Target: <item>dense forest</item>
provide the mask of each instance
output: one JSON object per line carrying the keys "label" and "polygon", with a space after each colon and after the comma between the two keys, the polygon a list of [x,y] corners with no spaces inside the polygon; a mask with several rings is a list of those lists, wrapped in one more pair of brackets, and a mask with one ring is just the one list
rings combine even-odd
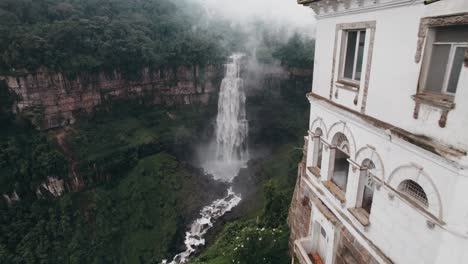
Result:
{"label": "dense forest", "polygon": [[[0,193],[8,198],[0,199],[0,263],[158,263],[180,251],[185,229],[202,205],[223,195],[226,185],[215,181],[187,162],[196,141],[209,140],[217,105],[154,106],[126,100],[114,100],[102,105],[94,113],[82,114],[75,125],[62,130],[38,131],[31,123],[31,117],[13,111],[17,98],[0,79]],[[222,64],[232,51],[242,51],[264,64],[312,68],[314,41],[294,32],[284,34],[259,21],[254,33],[220,18],[206,18],[203,8],[188,0],[0,0],[0,77],[45,69],[65,73],[71,77],[80,72],[94,73],[118,71],[130,78],[137,78],[142,68],[161,68],[182,65]],[[257,200],[240,207],[230,223],[214,232],[205,250],[194,259],[194,263],[285,263],[288,233],[286,222],[287,210],[294,185],[297,163],[301,156],[302,134],[306,131],[307,103],[303,96],[310,84],[291,79],[281,82],[280,95],[273,96],[269,92],[261,91],[247,99],[247,110],[258,114],[251,136],[253,145],[268,146],[269,154],[249,162],[249,169],[241,173],[236,184],[253,186],[251,199]],[[41,184],[51,178],[65,181],[65,192],[60,198],[48,193]],[[76,174],[85,185],[77,189],[70,178]],[[255,47],[247,45],[252,34],[257,41]],[[62,132],[67,136],[65,141],[58,140]]]}
{"label": "dense forest", "polygon": [[[0,5],[0,72],[25,69],[36,70],[41,67],[72,74],[81,71],[93,72],[118,70],[130,74],[138,72],[142,67],[164,67],[176,65],[199,65],[222,62],[231,51],[246,51],[245,44],[250,36],[241,26],[232,26],[229,22],[219,19],[207,23],[201,7],[189,1],[149,0],[1,0]],[[288,61],[293,64],[304,65],[310,62],[313,56],[306,54],[311,41],[302,41],[298,35],[287,45],[283,46],[282,39],[278,36],[263,23],[258,22],[256,36],[263,40],[258,50],[259,57],[268,60],[273,56]]]}

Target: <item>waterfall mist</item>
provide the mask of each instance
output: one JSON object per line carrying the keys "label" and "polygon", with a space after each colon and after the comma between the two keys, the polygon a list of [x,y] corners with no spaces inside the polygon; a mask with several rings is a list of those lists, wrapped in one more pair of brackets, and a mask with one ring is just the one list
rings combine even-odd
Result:
{"label": "waterfall mist", "polygon": [[[239,53],[235,53],[229,57],[228,63],[226,65],[225,75],[221,84],[218,105],[218,112],[216,122],[216,137],[210,145],[215,147],[217,151],[207,151],[205,155],[205,160],[202,165],[206,172],[210,173],[217,179],[230,182],[238,173],[241,168],[245,166],[249,158],[247,142],[248,132],[248,122],[246,118],[245,104],[246,100],[243,81],[240,75],[242,58],[245,56]],[[241,196],[233,192],[232,187],[227,190],[227,195],[220,199],[214,201],[209,205],[204,207],[200,212],[200,216],[191,224],[190,228],[186,233],[184,242],[186,247],[185,251],[180,253],[175,256],[170,264],[176,264],[185,263],[191,254],[196,251],[198,247],[205,244],[204,236],[213,225],[214,221],[239,204],[241,200]]]}
{"label": "waterfall mist", "polygon": [[217,113],[215,132],[216,137],[212,143],[216,149],[213,157],[213,152],[208,152],[205,156],[205,160],[203,166],[206,171],[210,173],[217,179],[226,181],[230,181],[236,176],[240,169],[245,166],[249,158],[248,143],[248,122],[246,116],[245,106],[246,98],[244,88],[244,81],[240,76],[241,68],[241,64],[244,54],[236,53],[229,57],[229,61],[226,65],[225,75],[221,84],[218,102],[218,115]]}

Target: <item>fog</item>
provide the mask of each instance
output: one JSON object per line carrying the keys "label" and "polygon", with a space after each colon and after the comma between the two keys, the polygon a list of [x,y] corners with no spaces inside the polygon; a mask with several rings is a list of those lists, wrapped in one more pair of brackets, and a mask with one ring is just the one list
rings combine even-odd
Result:
{"label": "fog", "polygon": [[287,28],[286,32],[291,34],[295,32],[312,37],[315,33],[315,20],[313,16],[313,12],[310,8],[297,4],[297,0],[190,0],[202,5],[207,13],[208,18],[222,18],[235,23],[247,25],[256,22],[260,21],[274,28]]}
{"label": "fog", "polygon": [[[232,53],[240,52],[245,54],[245,60],[241,63],[242,69],[242,82],[245,83],[245,87],[230,90],[242,89],[242,96],[249,97],[264,90],[272,88],[263,82],[266,76],[275,76],[279,79],[289,75],[283,68],[279,60],[271,58],[269,62],[261,61],[260,56],[264,58],[272,55],[279,42],[285,44],[291,36],[296,33],[307,39],[313,38],[315,34],[315,21],[312,9],[297,4],[297,0],[185,0],[202,8],[193,12],[200,20],[201,27],[219,32],[223,35],[220,42],[224,39]],[[216,154],[218,147],[216,138],[216,124],[212,129],[214,136],[210,142],[202,142],[197,148],[194,164],[203,168],[217,179],[232,181],[241,168],[247,165],[245,161],[229,160],[229,162],[219,159]],[[250,159],[258,158],[268,153],[268,146],[249,145]],[[229,125],[234,128],[242,120]],[[229,98],[239,98],[230,94]],[[240,104],[231,102],[233,106],[237,106]],[[221,106],[229,102],[220,102]],[[239,107],[231,107],[238,110]],[[233,134],[241,134],[240,131]],[[214,124],[219,121],[213,120]],[[242,108],[246,107],[242,103]]]}

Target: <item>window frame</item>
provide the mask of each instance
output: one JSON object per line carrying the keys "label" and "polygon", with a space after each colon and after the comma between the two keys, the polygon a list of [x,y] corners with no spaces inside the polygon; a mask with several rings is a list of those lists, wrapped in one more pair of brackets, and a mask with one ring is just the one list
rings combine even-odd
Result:
{"label": "window frame", "polygon": [[[330,174],[330,181],[334,183],[344,194],[348,186],[350,165],[348,160],[351,158],[350,152],[349,141],[345,134],[339,132],[334,136],[333,141],[333,146],[332,150],[330,154],[331,159],[330,160],[331,168],[329,168]],[[344,156],[339,159],[343,159],[346,164],[347,169],[344,170],[345,174],[344,178],[345,180],[344,186],[340,186],[335,180],[336,172],[337,156],[339,150]]]}
{"label": "window frame", "polygon": [[[397,190],[399,192],[401,197],[402,197],[411,203],[416,204],[420,207],[426,211],[429,209],[429,201],[426,190],[419,183],[415,181],[410,179],[406,179],[399,183]],[[413,189],[418,189],[416,190]]]}
{"label": "window frame", "polygon": [[321,170],[323,163],[322,165],[323,159],[323,152],[324,144],[321,139],[322,135],[321,134],[319,135],[316,134],[314,137],[314,150],[313,155],[312,166]]}
{"label": "window frame", "polygon": [[[443,28],[440,26],[433,26],[428,28],[428,32],[426,40],[425,48],[423,52],[422,73],[421,79],[420,86],[418,93],[422,93],[433,94],[444,96],[454,97],[456,93],[454,93],[447,91],[450,77],[452,70],[455,54],[457,48],[464,48],[468,49],[468,42],[445,42],[441,41],[437,42],[434,40],[436,35],[435,28]],[[445,72],[443,81],[443,85],[440,89],[440,92],[436,92],[427,90],[426,87],[429,71],[433,59],[432,53],[434,45],[450,45],[449,56],[447,60],[447,65],[445,65]]]}
{"label": "window frame", "polygon": [[[338,82],[340,82],[358,87],[363,77],[364,61],[366,49],[366,42],[368,37],[367,28],[362,28],[343,29],[342,37],[341,42],[341,49],[339,61],[340,64],[338,78]],[[356,44],[354,50],[354,57],[352,71],[352,77],[350,78],[344,76],[346,65],[346,56],[348,52],[348,48],[349,32],[357,32],[356,39]],[[359,52],[359,42],[362,31],[366,35],[364,39],[363,55],[361,65],[361,75],[359,80],[355,80],[356,71]]]}

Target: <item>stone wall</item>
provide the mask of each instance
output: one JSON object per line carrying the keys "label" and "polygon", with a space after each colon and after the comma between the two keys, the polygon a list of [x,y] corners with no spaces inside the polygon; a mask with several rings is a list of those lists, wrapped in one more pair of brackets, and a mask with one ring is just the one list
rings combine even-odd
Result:
{"label": "stone wall", "polygon": [[107,73],[99,73],[95,75],[81,74],[74,78],[68,78],[64,74],[50,71],[43,69],[33,73],[22,72],[16,76],[0,76],[0,80],[4,80],[11,91],[17,95],[13,111],[27,115],[34,121],[35,125],[42,129],[66,126],[75,122],[77,113],[84,111],[91,112],[102,103],[113,98],[137,98],[151,104],[208,104],[212,98],[216,96],[225,70],[222,65],[203,67],[179,67],[175,69],[142,70],[138,80],[128,80],[119,72]]}
{"label": "stone wall", "polygon": [[361,245],[345,227],[342,227],[339,236],[340,238],[337,245],[335,256],[335,264],[375,264],[380,263],[376,259],[372,257],[368,251]]}
{"label": "stone wall", "polygon": [[288,219],[288,223],[290,230],[289,248],[291,251],[294,247],[294,241],[300,238],[305,237],[309,234],[309,228],[311,216],[311,208],[309,198],[305,195],[304,191],[301,187],[301,175],[304,170],[305,163],[301,162],[298,166],[298,175],[294,192],[291,204],[289,210]]}

